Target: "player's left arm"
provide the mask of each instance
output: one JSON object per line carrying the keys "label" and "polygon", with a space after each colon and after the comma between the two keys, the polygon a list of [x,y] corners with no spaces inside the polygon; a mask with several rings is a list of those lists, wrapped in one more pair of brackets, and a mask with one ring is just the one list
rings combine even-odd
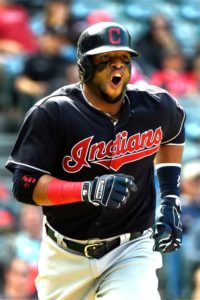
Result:
{"label": "player's left arm", "polygon": [[170,144],[162,145],[155,159],[155,165],[157,172],[158,179],[159,183],[161,200],[160,207],[155,226],[155,250],[166,252],[170,252],[176,250],[181,246],[182,236],[181,210],[180,197],[180,193],[179,189],[180,183],[181,166],[183,151],[184,147],[183,144],[174,144]]}
{"label": "player's left arm", "polygon": [[163,136],[161,146],[155,158],[155,166],[159,183],[160,191],[160,207],[155,226],[155,249],[164,252],[170,252],[176,250],[181,246],[182,238],[181,208],[180,199],[180,192],[179,188],[180,186],[181,166],[184,146],[185,138],[185,130],[184,126],[185,118],[185,114],[184,110],[176,99],[166,92],[163,92],[160,96],[161,105],[163,105],[162,109],[164,117],[164,122],[162,126],[163,130]]}

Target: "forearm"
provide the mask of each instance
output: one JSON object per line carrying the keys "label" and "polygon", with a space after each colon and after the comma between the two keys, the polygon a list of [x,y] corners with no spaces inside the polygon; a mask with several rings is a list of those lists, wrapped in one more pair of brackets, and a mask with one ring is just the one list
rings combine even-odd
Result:
{"label": "forearm", "polygon": [[4,53],[17,54],[23,54],[24,52],[24,50],[21,44],[15,41],[7,39],[0,39],[0,52]]}
{"label": "forearm", "polygon": [[53,204],[48,198],[48,187],[49,183],[54,177],[47,175],[43,175],[38,181],[34,189],[33,194],[33,198],[34,202],[38,205],[45,206],[52,206]]}
{"label": "forearm", "polygon": [[[155,249],[164,252],[170,252],[178,249],[181,245],[182,228],[181,221],[181,216],[180,193],[180,182],[181,166],[183,150],[183,146],[175,145],[170,145],[166,146],[162,146],[157,156],[155,161],[160,190],[160,199],[161,197],[160,210],[155,227],[156,229],[156,236],[155,234],[156,241],[156,245]],[[168,237],[166,238],[165,233]]]}
{"label": "forearm", "polygon": [[16,89],[20,92],[25,93],[31,96],[39,96],[44,94],[47,90],[47,84],[43,82],[37,82],[25,76],[21,75],[16,79],[15,84]]}
{"label": "forearm", "polygon": [[155,165],[157,172],[159,184],[160,188],[161,198],[167,195],[173,196],[179,196],[180,192],[179,190],[180,182],[181,166],[183,151],[183,146],[181,145],[165,145],[167,146],[162,146],[155,160]]}
{"label": "forearm", "polygon": [[82,201],[82,189],[83,183],[81,182],[74,182],[62,180],[56,178],[48,175],[43,175],[39,180],[36,185],[33,192],[33,198],[34,202],[38,205],[46,206],[57,205],[67,204],[75,202],[79,202]]}
{"label": "forearm", "polygon": [[74,202],[82,201],[82,182],[74,182],[62,180],[56,178],[39,172],[27,172],[23,170],[16,169],[13,176],[13,193],[16,199],[20,202],[27,204],[46,206],[66,204]]}
{"label": "forearm", "polygon": [[69,204],[76,202],[84,202],[98,206],[100,205],[107,206],[114,208],[119,208],[125,204],[130,195],[130,192],[136,191],[137,189],[132,176],[121,174],[109,174],[96,177],[91,181],[76,182],[63,180],[38,172],[34,172],[27,174],[25,170],[16,169],[13,178],[13,189],[14,195],[19,202],[27,203],[35,205],[46,206]]}

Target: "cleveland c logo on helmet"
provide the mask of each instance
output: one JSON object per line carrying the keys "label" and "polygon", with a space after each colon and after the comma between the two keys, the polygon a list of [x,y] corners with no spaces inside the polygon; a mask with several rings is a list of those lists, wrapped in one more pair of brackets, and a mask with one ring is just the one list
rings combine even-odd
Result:
{"label": "cleveland c logo on helmet", "polygon": [[[119,28],[109,28],[108,32],[109,34],[109,40],[111,44],[120,44],[122,40],[120,37],[121,31]],[[118,37],[116,40],[116,35],[118,35]]]}
{"label": "cleveland c logo on helmet", "polygon": [[92,77],[95,71],[94,67],[90,59],[91,54],[92,55],[114,51],[128,51],[133,56],[139,56],[139,54],[132,48],[132,44],[131,37],[127,29],[123,26],[117,23],[113,22],[99,22],[89,27],[83,31],[79,38],[77,45],[77,51],[79,72],[81,81],[85,82],[89,81]]}

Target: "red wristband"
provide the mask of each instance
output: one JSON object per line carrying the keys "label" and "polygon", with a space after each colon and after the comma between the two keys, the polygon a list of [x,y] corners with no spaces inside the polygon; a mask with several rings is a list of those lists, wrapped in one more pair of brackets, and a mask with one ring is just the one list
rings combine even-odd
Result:
{"label": "red wristband", "polygon": [[58,205],[71,203],[78,202],[82,201],[82,197],[81,193],[82,189],[82,182],[72,182],[61,180],[54,178],[48,183],[47,194],[48,198],[53,204]]}

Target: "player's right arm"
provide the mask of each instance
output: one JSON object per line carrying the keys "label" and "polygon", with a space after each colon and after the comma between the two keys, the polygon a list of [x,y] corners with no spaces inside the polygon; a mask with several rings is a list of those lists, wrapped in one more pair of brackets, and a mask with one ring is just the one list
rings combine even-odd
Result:
{"label": "player's right arm", "polygon": [[87,181],[79,182],[75,182],[67,181],[53,177],[56,168],[59,162],[58,159],[62,145],[61,141],[67,141],[67,134],[61,125],[63,119],[64,128],[67,128],[68,113],[72,114],[73,108],[70,101],[67,97],[62,95],[58,97],[56,95],[46,99],[43,99],[39,102],[27,112],[26,117],[18,135],[17,140],[6,165],[7,168],[14,173],[13,178],[13,194],[18,201],[35,205],[48,206],[68,204],[76,202],[84,202],[95,205],[110,206],[108,207],[118,208],[125,203],[129,197],[130,192],[136,189],[134,182],[132,177],[124,174],[108,174],[97,177]]}
{"label": "player's right arm", "polygon": [[44,206],[50,206],[54,205],[53,202],[49,200],[48,195],[48,189],[49,183],[55,178],[49,175],[44,175],[42,176],[41,176],[36,185],[33,191],[33,200],[37,205]]}
{"label": "player's right arm", "polygon": [[97,206],[101,205],[104,206],[108,206],[114,208],[118,208],[125,204],[129,196],[131,191],[136,191],[136,188],[133,177],[123,174],[109,174],[96,177],[92,181],[76,182],[61,180],[46,174],[32,173],[34,174],[27,174],[27,172],[20,170],[16,170],[13,179],[13,189],[14,195],[18,201],[43,206],[47,206],[60,205],[84,201],[82,202],[90,203]]}

